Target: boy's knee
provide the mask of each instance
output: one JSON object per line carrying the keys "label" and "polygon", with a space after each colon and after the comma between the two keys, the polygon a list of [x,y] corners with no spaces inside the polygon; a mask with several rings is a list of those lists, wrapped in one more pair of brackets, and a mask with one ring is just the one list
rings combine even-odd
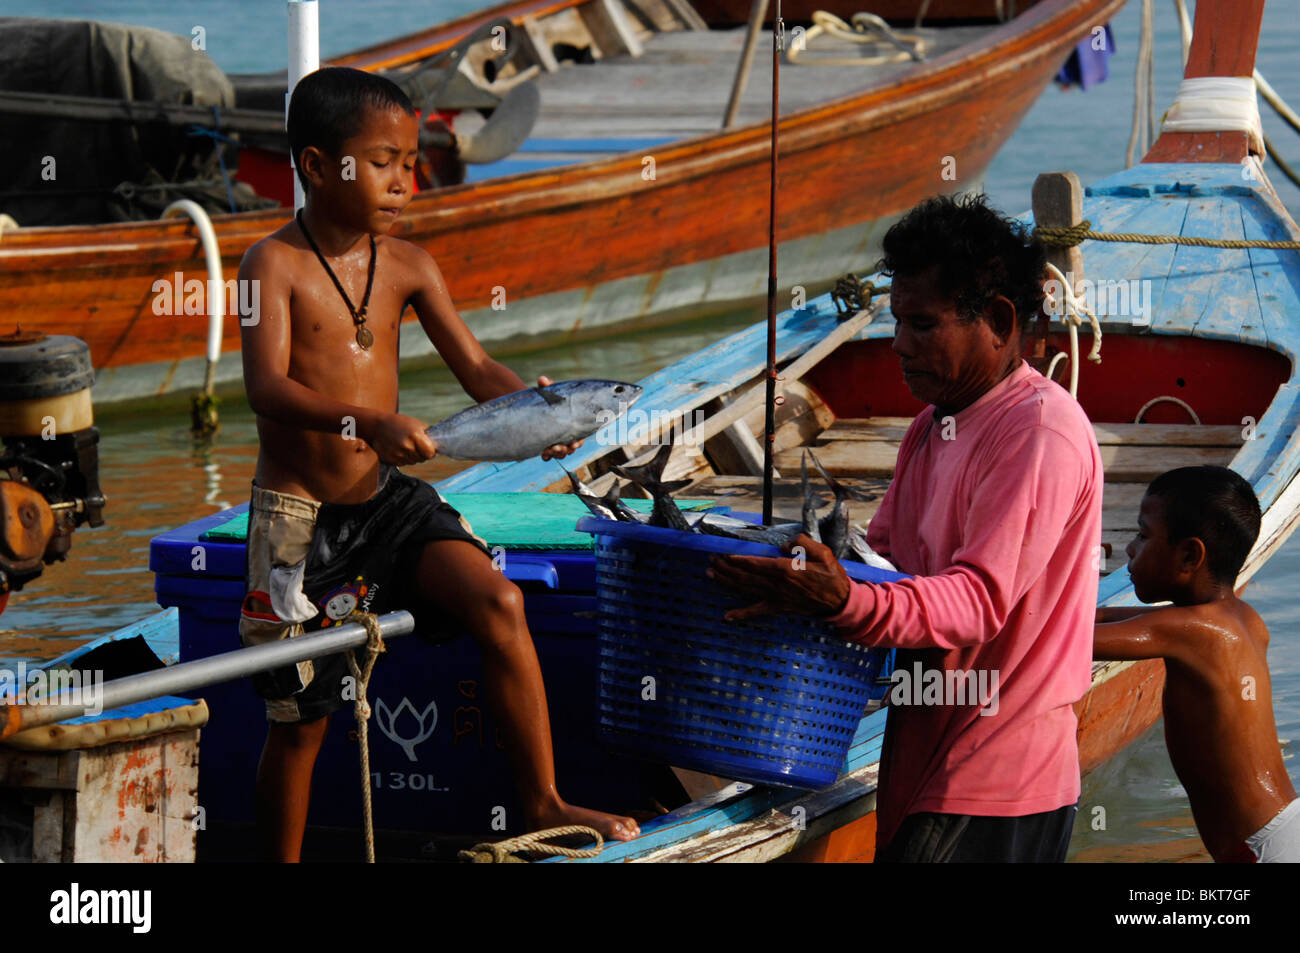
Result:
{"label": "boy's knee", "polygon": [[490,615],[500,619],[521,619],[524,615],[524,600],[522,590],[503,576],[497,582],[485,595],[482,608]]}
{"label": "boy's knee", "polygon": [[479,595],[470,614],[471,626],[480,641],[496,642],[514,639],[525,624],[524,598],[519,588],[508,580],[500,578],[495,585]]}

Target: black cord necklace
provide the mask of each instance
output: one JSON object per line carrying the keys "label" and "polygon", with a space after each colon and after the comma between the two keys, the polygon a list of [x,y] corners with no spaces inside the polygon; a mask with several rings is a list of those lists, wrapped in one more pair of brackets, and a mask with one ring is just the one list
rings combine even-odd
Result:
{"label": "black cord necklace", "polygon": [[345,302],[356,328],[356,342],[363,349],[369,349],[374,343],[373,333],[365,326],[368,304],[372,290],[376,261],[376,245],[373,235],[369,236],[370,252],[367,281],[360,309],[354,308],[348,295],[318,247],[307,228],[301,210],[296,213],[297,222],[305,238]]}

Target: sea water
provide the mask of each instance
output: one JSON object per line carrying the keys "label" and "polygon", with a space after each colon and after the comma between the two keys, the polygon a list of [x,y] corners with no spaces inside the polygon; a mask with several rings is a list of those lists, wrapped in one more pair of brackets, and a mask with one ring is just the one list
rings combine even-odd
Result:
{"label": "sea water", "polygon": [[[233,399],[222,406],[223,429],[211,444],[194,442],[182,405],[101,415],[101,481],[108,500],[105,527],[75,533],[69,562],[55,565],[12,601],[0,621],[0,656],[14,661],[46,659],[156,610],[152,576],[147,569],[149,539],[166,530],[247,500],[256,454],[256,427],[245,403]],[[1086,92],[1048,87],[989,168],[985,187],[995,205],[1014,213],[1026,208],[1033,179],[1040,171],[1073,169],[1085,184],[1122,168],[1132,108],[1140,4],[1134,0],[1113,21],[1116,48],[1109,81]],[[1209,860],[1194,830],[1186,795],[1172,770],[1159,725],[1086,779],[1070,855],[1075,860]],[[222,3],[149,0],[45,0],[43,16],[114,20],[196,37],[200,26],[206,51],[228,72],[265,72],[284,68],[285,4],[263,0],[230,0]],[[634,381],[757,319],[748,310],[661,329],[510,358],[509,364],[528,380],[544,372],[557,379],[613,374]],[[1249,586],[1245,597],[1261,612],[1273,635],[1269,653],[1277,725],[1289,774],[1300,785],[1295,739],[1300,739],[1300,612],[1293,581],[1300,576],[1299,534],[1279,551]],[[405,0],[321,0],[321,46],[325,57],[397,36],[483,6],[469,0],[411,4]],[[1257,66],[1282,96],[1300,112],[1300,71],[1294,62],[1300,34],[1295,2],[1273,0],[1266,7]],[[469,403],[445,368],[403,374],[402,411],[427,420],[438,420]],[[1180,42],[1171,3],[1156,3],[1155,98],[1157,115],[1171,103],[1181,76]],[[1261,104],[1266,133],[1293,166],[1300,166],[1300,138]],[[1265,168],[1293,215],[1300,211],[1300,193],[1270,162]],[[441,479],[464,465],[440,459],[410,471],[426,479]],[[0,15],[28,15],[32,8],[28,0],[0,0]]]}

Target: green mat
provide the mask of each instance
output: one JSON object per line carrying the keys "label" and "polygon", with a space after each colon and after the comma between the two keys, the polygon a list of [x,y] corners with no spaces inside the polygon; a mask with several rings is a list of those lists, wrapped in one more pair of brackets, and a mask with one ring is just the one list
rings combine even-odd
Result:
{"label": "green mat", "polygon": [[[592,550],[593,538],[574,529],[578,519],[590,514],[584,504],[572,494],[544,493],[447,493],[442,496],[468,520],[475,533],[487,541],[489,545],[521,550]],[[203,534],[203,540],[241,542],[247,539],[248,515],[242,513]],[[707,500],[678,500],[678,505],[684,509],[706,508],[717,504]],[[651,500],[628,499],[627,503],[635,509],[648,513],[652,506]]]}

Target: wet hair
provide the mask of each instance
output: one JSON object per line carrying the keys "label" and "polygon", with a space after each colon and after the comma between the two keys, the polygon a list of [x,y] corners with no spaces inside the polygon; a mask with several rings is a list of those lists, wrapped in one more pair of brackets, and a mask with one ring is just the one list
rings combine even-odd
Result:
{"label": "wet hair", "polygon": [[883,239],[884,256],[876,268],[891,277],[913,277],[937,266],[938,292],[953,301],[960,316],[969,323],[979,319],[987,306],[998,294],[1005,297],[1016,307],[1015,327],[1000,327],[1001,322],[991,322],[994,332],[1010,337],[1025,328],[1031,318],[1041,312],[1044,300],[1043,281],[1046,268],[1046,248],[1027,227],[990,207],[984,194],[971,194],[963,197],[939,196],[924,200],[889,229]]}
{"label": "wet hair", "polygon": [[1199,538],[1205,545],[1207,566],[1213,581],[1222,584],[1233,585],[1260,532],[1261,509],[1251,484],[1233,470],[1219,466],[1202,465],[1171,470],[1160,475],[1148,485],[1147,495],[1160,498],[1164,502],[1168,539],[1171,545],[1192,537]]}
{"label": "wet hair", "polygon": [[305,191],[309,185],[301,167],[301,154],[308,146],[314,146],[331,155],[338,155],[345,141],[361,132],[367,110],[399,109],[414,117],[415,109],[406,93],[391,80],[360,70],[341,67],[328,67],[316,71],[302,78],[294,89],[290,101],[287,119],[288,138],[295,166]]}

